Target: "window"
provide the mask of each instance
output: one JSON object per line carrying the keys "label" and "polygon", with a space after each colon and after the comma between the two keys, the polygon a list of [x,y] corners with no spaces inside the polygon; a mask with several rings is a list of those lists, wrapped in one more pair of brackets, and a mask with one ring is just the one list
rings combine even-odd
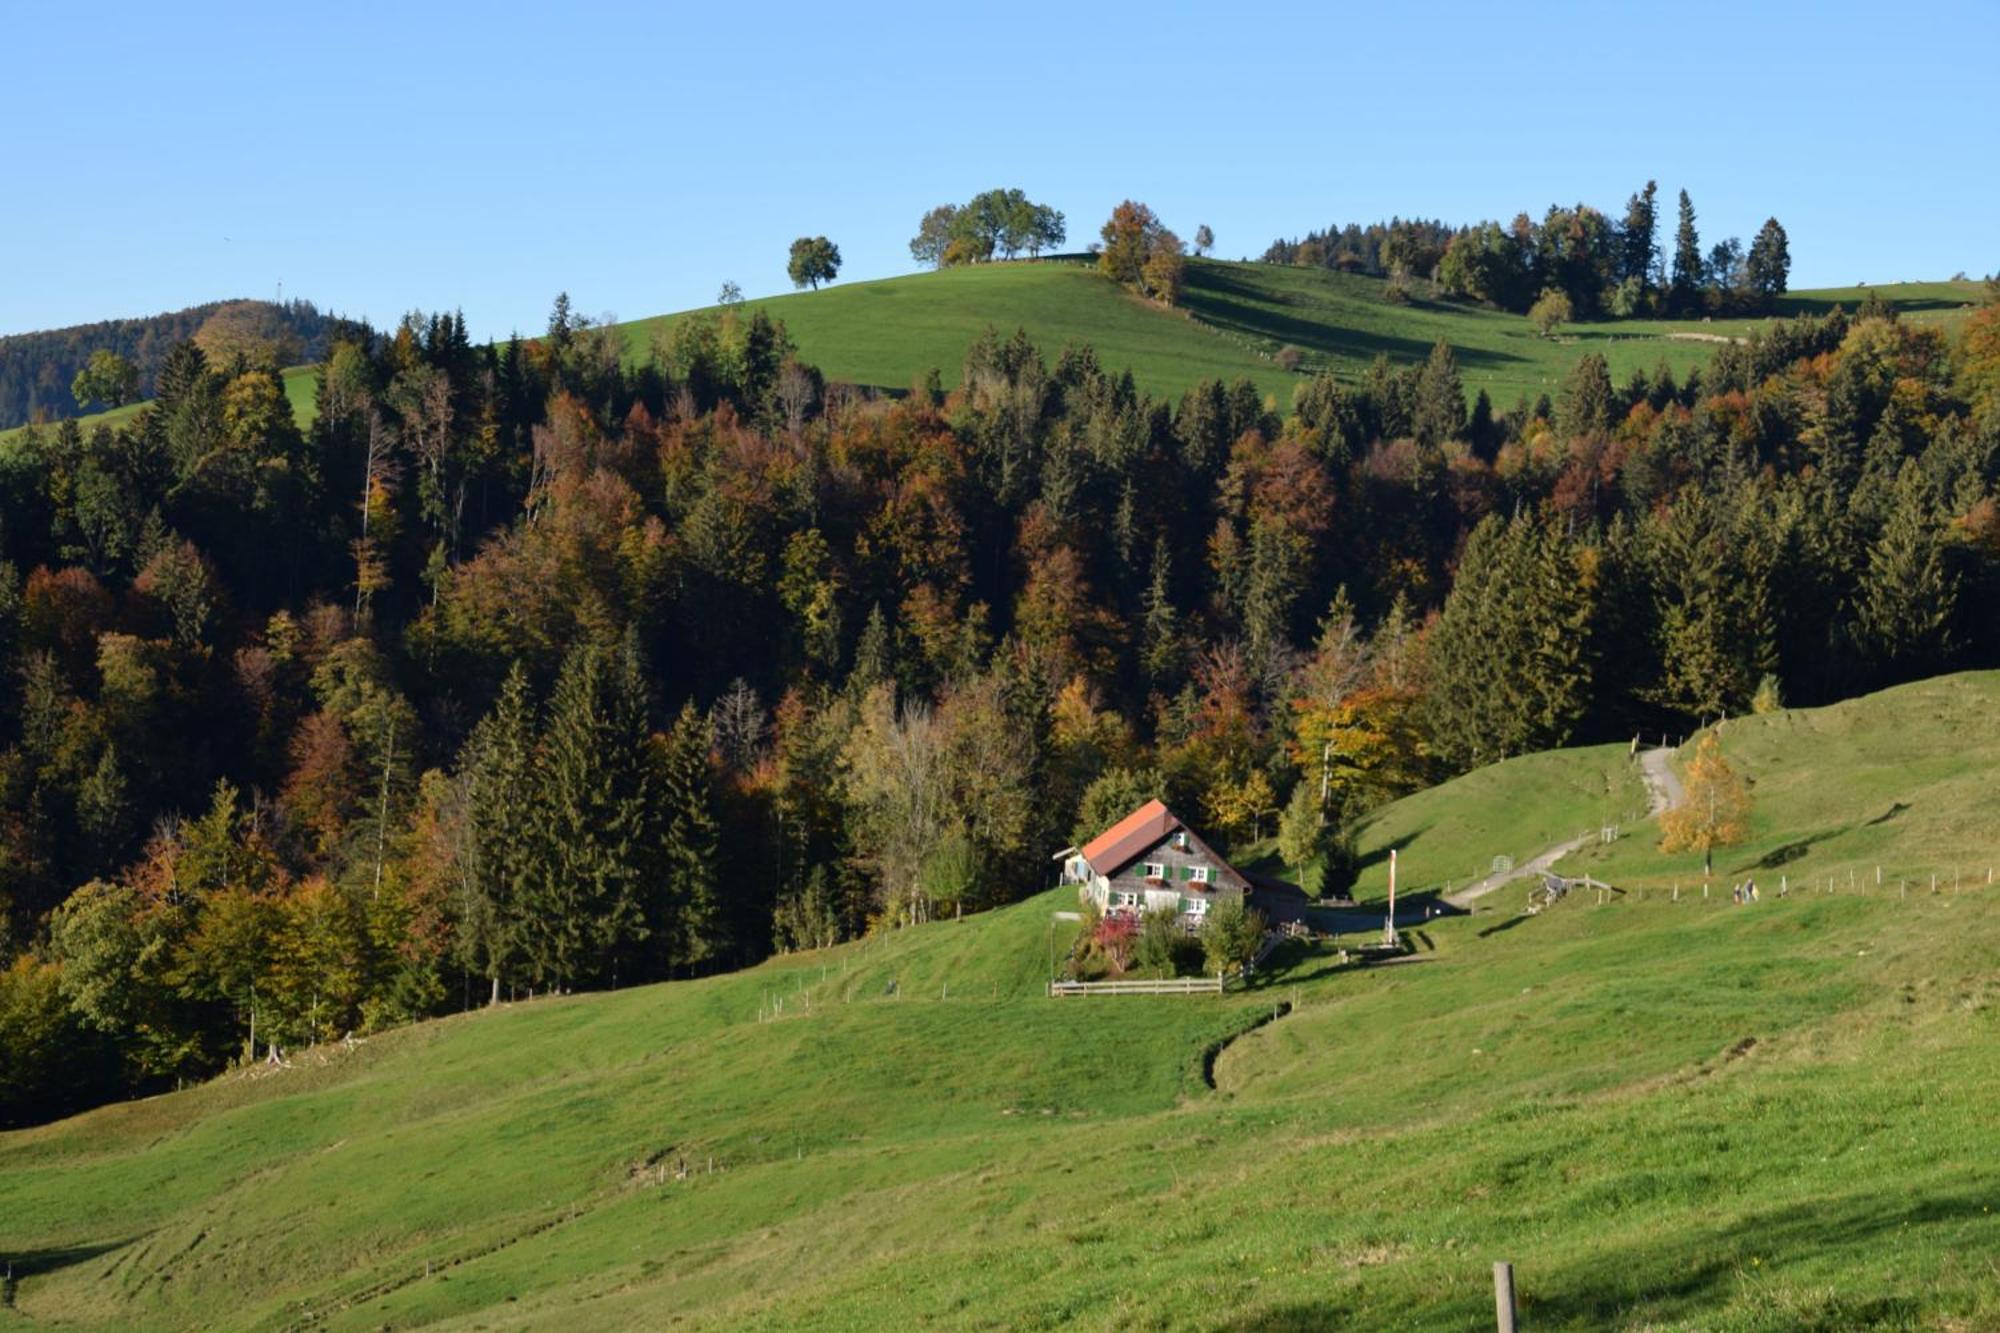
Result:
{"label": "window", "polygon": [[1201,898],[1183,899],[1183,910],[1190,914],[1199,916],[1205,914],[1210,909],[1208,900]]}
{"label": "window", "polygon": [[1113,895],[1115,899],[1115,906],[1123,908],[1135,907],[1138,902],[1138,894],[1134,892],[1120,891]]}
{"label": "window", "polygon": [[1159,863],[1146,863],[1143,867],[1143,877],[1149,879],[1165,879],[1165,870],[1163,865]]}
{"label": "window", "polygon": [[1206,866],[1195,866],[1190,868],[1191,872],[1191,878],[1194,882],[1205,884],[1210,882],[1210,868]]}
{"label": "window", "polygon": [[1186,850],[1188,846],[1188,835],[1184,830],[1176,832],[1173,836],[1173,846],[1178,850]]}

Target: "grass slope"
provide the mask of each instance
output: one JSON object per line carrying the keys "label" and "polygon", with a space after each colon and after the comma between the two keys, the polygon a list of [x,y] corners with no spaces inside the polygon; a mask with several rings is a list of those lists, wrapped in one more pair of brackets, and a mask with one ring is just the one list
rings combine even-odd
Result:
{"label": "grass slope", "polygon": [[[1746,335],[1759,320],[1687,321],[1629,320],[1571,325],[1556,340],[1538,337],[1524,317],[1446,302],[1386,303],[1381,279],[1285,266],[1205,260],[1189,261],[1183,310],[1172,311],[1135,299],[1079,261],[1065,260],[985,265],[849,284],[752,302],[786,325],[804,357],[834,379],[900,391],[934,367],[949,385],[957,383],[965,348],[986,329],[1025,329],[1051,360],[1067,341],[1089,343],[1107,369],[1130,369],[1142,391],[1174,398],[1199,378],[1248,376],[1283,409],[1303,376],[1325,367],[1350,380],[1362,376],[1378,354],[1404,364],[1422,360],[1441,337],[1454,347],[1469,394],[1485,388],[1499,407],[1558,388],[1567,369],[1586,351],[1603,352],[1617,381],[1667,360],[1678,376],[1708,360],[1718,339]],[[1912,318],[1950,322],[1982,297],[1978,283],[1933,283],[1884,286],[1882,296]],[[1858,306],[1866,288],[1793,293],[1785,302],[1787,315]],[[679,314],[622,324],[631,356],[643,359],[657,334]],[[1272,358],[1288,344],[1304,354],[1300,372],[1287,372]]]}
{"label": "grass slope", "polygon": [[[0,1249],[21,1276],[0,1327],[518,1327],[1437,1328],[1485,1327],[1491,1259],[1517,1262],[1527,1326],[1540,1329],[1974,1329],[2000,1324],[2000,1165],[1989,1152],[2000,1054],[2000,890],[1798,894],[1750,907],[1636,891],[1604,906],[1574,898],[1533,919],[1501,906],[1425,926],[1423,963],[1362,971],[1305,950],[1281,955],[1262,987],[1224,999],[1045,1000],[1039,992],[1064,895],[706,980],[471,1014],[0,1139]],[[1730,723],[1727,743],[1758,780],[1758,829],[1743,858],[1840,828],[1797,859],[1996,854],[1987,775],[2000,754],[2000,672],[1929,681],[1831,709]],[[1369,843],[1397,842],[1413,874],[1525,843],[1632,798],[1622,756],[1599,749],[1511,760],[1383,811]],[[1652,835],[1641,825],[1596,866],[1645,872]],[[1203,1051],[1231,1041],[1203,1080]]]}
{"label": "grass slope", "polygon": [[[287,368],[282,373],[282,385],[296,422],[302,428],[310,425],[316,414],[317,379],[315,366],[296,366]],[[80,428],[87,434],[98,425],[117,426],[137,415],[146,402],[142,401],[77,418]],[[24,434],[26,427],[16,427],[0,432],[0,448]]]}

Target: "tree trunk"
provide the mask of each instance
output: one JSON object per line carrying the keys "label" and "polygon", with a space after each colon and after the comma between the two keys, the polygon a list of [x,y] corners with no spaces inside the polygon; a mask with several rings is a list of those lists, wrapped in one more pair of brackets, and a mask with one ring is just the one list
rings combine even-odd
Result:
{"label": "tree trunk", "polygon": [[491,989],[489,1001],[489,1007],[497,1006],[500,1001],[500,979],[496,971],[491,978]]}

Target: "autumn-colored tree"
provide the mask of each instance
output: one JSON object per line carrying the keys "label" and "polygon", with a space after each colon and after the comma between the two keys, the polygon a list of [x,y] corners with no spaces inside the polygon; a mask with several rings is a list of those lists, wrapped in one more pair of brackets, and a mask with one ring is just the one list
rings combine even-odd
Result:
{"label": "autumn-colored tree", "polygon": [[1238,780],[1224,774],[1218,776],[1205,793],[1204,804],[1213,827],[1227,836],[1257,838],[1261,835],[1264,824],[1278,809],[1277,797],[1269,778],[1262,769],[1254,769]]}
{"label": "autumn-colored tree", "polygon": [[1723,755],[1718,735],[1713,730],[1704,733],[1684,774],[1685,793],[1682,801],[1661,815],[1662,852],[1698,851],[1702,854],[1704,878],[1712,873],[1714,848],[1738,844],[1747,834],[1752,801],[1744,779]]}
{"label": "autumn-colored tree", "polygon": [[1539,334],[1545,338],[1553,337],[1562,325],[1574,321],[1574,306],[1568,294],[1556,289],[1549,289],[1538,298],[1528,312],[1528,318]]}
{"label": "autumn-colored tree", "polygon": [[93,352],[85,367],[78,371],[72,382],[71,393],[79,407],[99,403],[115,408],[133,400],[138,394],[139,369],[127,358],[108,348],[99,348]]}
{"label": "autumn-colored tree", "polygon": [[1097,264],[1101,272],[1122,284],[1171,306],[1177,299],[1184,271],[1185,246],[1145,204],[1127,200],[1116,206],[1100,232],[1102,243]]}

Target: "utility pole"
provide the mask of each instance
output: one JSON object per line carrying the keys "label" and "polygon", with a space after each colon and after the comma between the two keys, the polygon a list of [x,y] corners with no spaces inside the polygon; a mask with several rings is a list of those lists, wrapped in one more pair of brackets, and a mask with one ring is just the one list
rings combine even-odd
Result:
{"label": "utility pole", "polygon": [[1330,760],[1332,741],[1328,740],[1323,746],[1322,763],[1322,779],[1319,804],[1320,816],[1320,824],[1324,826],[1326,819],[1326,810],[1329,792],[1330,778]]}
{"label": "utility pole", "polygon": [[1389,874],[1388,911],[1383,933],[1383,944],[1394,946],[1397,942],[1397,931],[1395,923],[1395,910],[1397,879],[1397,851],[1392,848],[1389,854]]}

